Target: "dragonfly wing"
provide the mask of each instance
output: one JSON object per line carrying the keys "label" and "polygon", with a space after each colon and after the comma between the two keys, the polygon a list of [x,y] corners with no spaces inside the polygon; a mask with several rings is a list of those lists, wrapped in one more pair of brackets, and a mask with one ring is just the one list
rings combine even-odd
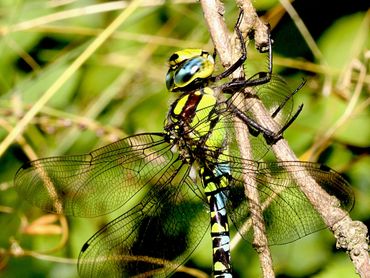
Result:
{"label": "dragonfly wing", "polygon": [[[188,176],[189,168],[181,173],[174,170],[175,174],[169,177],[168,171],[161,177],[160,182],[153,186],[143,200],[137,205],[105,226],[86,242],[81,251],[78,264],[78,270],[81,277],[167,277],[186,261],[206,233],[209,226],[209,216],[199,196],[198,188],[192,182]],[[173,165],[174,169],[179,169]]]}
{"label": "dragonfly wing", "polygon": [[88,154],[45,158],[28,162],[19,169],[15,178],[15,188],[19,194],[35,205],[47,211],[82,217],[92,217],[108,213],[120,207],[139,191],[149,183],[155,183],[166,169],[165,165],[176,159],[171,151],[171,145],[166,142],[162,134],[149,133],[131,136],[96,150]]}
{"label": "dragonfly wing", "polygon": [[[245,186],[257,186],[259,193],[260,202],[263,209],[263,215],[269,243],[271,245],[282,244],[289,243],[326,227],[320,216],[304,194],[300,189],[298,184],[310,186],[308,180],[311,176],[324,190],[338,199],[342,208],[348,211],[352,209],[354,202],[353,193],[348,183],[337,173],[331,169],[316,163],[304,162],[260,162],[246,161],[247,168],[246,172],[253,181]],[[248,227],[249,215],[248,203],[244,193],[244,184],[242,176],[242,163],[234,159],[231,163],[231,165],[233,179],[231,183],[229,198],[229,215],[239,231],[245,239],[251,240],[252,231],[244,232],[244,227]]]}
{"label": "dragonfly wing", "polygon": [[[227,123],[226,126],[228,129],[227,134],[233,134],[228,138],[235,138],[235,128],[240,128],[244,129],[247,127],[250,134],[249,139],[254,160],[258,161],[270,154],[271,145],[266,143],[263,128],[266,132],[270,128],[264,123],[270,121],[272,116],[277,125],[281,128],[285,127],[295,115],[296,111],[294,107],[293,97],[297,90],[293,91],[289,88],[286,82],[280,76],[272,75],[270,82],[257,86],[253,87],[253,92],[248,93],[248,89],[234,94],[225,102],[227,108],[218,108],[220,116],[220,118]],[[239,111],[252,122],[261,128],[257,129],[246,122],[235,122],[236,113],[230,107],[237,107]],[[256,103],[262,103],[266,110],[262,114],[256,115],[260,109],[255,109]]]}
{"label": "dragonfly wing", "polygon": [[[277,75],[271,75],[271,81],[267,83],[253,87],[253,93],[248,94],[244,91],[239,92],[238,94],[234,94],[230,100],[233,104],[240,108],[248,116],[256,120],[257,121],[253,107],[255,104],[254,99],[258,98],[262,102],[268,113],[269,117],[273,117],[276,122],[282,127],[290,120],[294,113],[294,106],[293,95],[298,92],[291,90],[285,80]],[[265,115],[257,115],[259,119],[266,117]],[[261,124],[263,125],[264,120],[261,120]]]}

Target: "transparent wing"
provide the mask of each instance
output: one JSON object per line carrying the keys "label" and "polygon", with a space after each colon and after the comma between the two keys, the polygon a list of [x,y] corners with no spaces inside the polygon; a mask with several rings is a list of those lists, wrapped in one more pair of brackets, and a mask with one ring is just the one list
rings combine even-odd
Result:
{"label": "transparent wing", "polygon": [[[269,113],[274,119],[281,127],[285,125],[295,113],[295,107],[293,97],[297,92],[296,90],[292,90],[282,77],[276,75],[272,75],[271,79],[268,83],[254,87],[255,92],[258,97],[262,102],[264,106],[269,112]],[[253,109],[247,104],[245,108],[245,111],[249,116],[249,112]],[[252,113],[250,115],[252,118]]]}
{"label": "transparent wing", "polygon": [[294,104],[293,97],[297,92],[297,90],[291,90],[283,78],[277,75],[272,75],[269,82],[261,85],[244,88],[241,91],[233,92],[230,101],[232,102],[237,106],[249,116],[253,119],[253,114],[251,113],[255,104],[254,100],[259,99],[272,117],[282,126],[284,126],[294,114]]}
{"label": "transparent wing", "polygon": [[[204,108],[204,113],[214,113],[219,115],[219,120],[225,124],[217,126],[225,129],[229,138],[235,137],[235,127],[240,124],[242,129],[247,127],[251,135],[250,140],[254,159],[258,161],[269,153],[271,146],[267,144],[262,132],[243,122],[236,123],[235,120],[236,117],[232,107],[236,107],[248,118],[263,129],[270,129],[265,124],[267,115],[274,118],[275,122],[282,128],[286,126],[295,115],[296,112],[293,97],[297,91],[292,91],[283,79],[278,76],[273,75],[270,82],[265,84],[253,87],[254,92],[242,91],[233,92],[229,99],[220,102],[216,109],[212,110],[214,107]],[[266,110],[266,114],[260,115],[256,115],[257,111],[254,106],[261,101]],[[203,111],[198,111],[200,116]],[[199,122],[199,126],[205,123]]]}
{"label": "transparent wing", "polygon": [[189,166],[179,166],[182,162],[178,161],[168,168],[156,185],[152,187],[140,203],[108,224],[94,235],[83,247],[79,257],[78,270],[81,277],[167,277],[186,261],[206,233],[209,226],[209,216],[199,196],[201,193],[188,176],[189,172]]}
{"label": "transparent wing", "polygon": [[176,159],[171,151],[171,146],[164,138],[164,134],[147,133],[129,137],[103,147],[88,154],[45,158],[25,163],[18,171],[15,177],[15,188],[21,196],[42,209],[47,211],[82,217],[92,217],[108,213],[120,207],[144,187],[149,184],[155,184],[167,169],[163,166],[169,164]]}
{"label": "transparent wing", "polygon": [[[265,162],[243,161],[247,166],[245,170],[253,182],[245,186],[257,186],[260,200],[263,210],[263,215],[269,242],[270,245],[282,244],[289,243],[326,227],[321,218],[302,191],[300,189],[298,184],[309,187],[311,178],[327,192],[338,199],[342,208],[348,211],[351,210],[354,204],[354,196],[349,184],[335,171],[325,166],[316,163],[289,161],[281,162]],[[230,186],[228,209],[228,214],[244,239],[251,240],[252,236],[252,229],[248,233],[244,232],[244,228],[248,226],[249,214],[248,203],[244,194],[244,184],[242,174],[243,166],[240,159],[234,157],[230,157],[229,161],[232,171],[232,180]]]}
{"label": "transparent wing", "polygon": [[[282,244],[294,241],[326,227],[324,223],[307,198],[300,189],[299,185],[310,185],[310,177],[327,192],[338,199],[342,208],[348,211],[352,209],[354,202],[354,196],[349,184],[335,171],[325,166],[315,163],[294,161],[290,162],[260,162],[261,159],[268,160],[273,158],[266,156],[270,149],[261,134],[250,136],[253,157],[256,161],[241,159],[232,129],[237,125],[229,125],[227,134],[229,139],[229,146],[231,154],[224,161],[230,164],[232,179],[230,186],[229,207],[228,214],[244,238],[251,239],[252,232],[243,234],[244,227],[248,226],[249,216],[248,203],[244,194],[244,184],[242,174],[244,167],[252,182],[245,186],[256,186],[260,194],[260,200],[264,208],[263,214],[268,236],[269,244]],[[294,114],[293,96],[295,92],[291,91],[283,80],[277,76],[273,76],[271,82],[254,88],[258,97],[280,126],[284,126]],[[241,99],[234,95],[231,100],[237,106],[243,102],[244,112],[247,116],[254,119],[252,112],[254,103],[253,97],[240,93]],[[260,116],[258,123],[263,124],[264,118]],[[229,114],[224,117],[228,123]],[[211,156],[209,160],[215,163]]]}

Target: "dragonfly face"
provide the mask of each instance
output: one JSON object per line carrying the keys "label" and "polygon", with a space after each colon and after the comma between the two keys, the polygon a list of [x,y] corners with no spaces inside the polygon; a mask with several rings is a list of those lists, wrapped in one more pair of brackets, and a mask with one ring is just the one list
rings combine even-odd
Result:
{"label": "dragonfly face", "polygon": [[184,91],[187,86],[202,83],[211,76],[214,70],[214,59],[212,55],[205,51],[200,49],[183,49],[185,50],[178,51],[171,55],[168,62],[169,66],[169,70],[166,76],[166,83],[167,89],[171,92]]}

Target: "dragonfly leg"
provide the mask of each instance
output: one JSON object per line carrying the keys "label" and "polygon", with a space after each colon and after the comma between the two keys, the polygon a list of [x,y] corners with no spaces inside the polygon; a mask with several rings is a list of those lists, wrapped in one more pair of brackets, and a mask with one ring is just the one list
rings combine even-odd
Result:
{"label": "dragonfly leg", "polygon": [[235,106],[232,104],[230,104],[230,107],[236,117],[238,118],[248,126],[250,132],[253,136],[257,136],[261,133],[262,133],[267,143],[267,144],[272,145],[276,143],[278,141],[283,138],[283,133],[294,121],[298,116],[301,111],[302,111],[303,105],[299,106],[296,112],[290,119],[278,132],[274,132],[264,127],[248,116],[241,111]]}
{"label": "dragonfly leg", "polygon": [[291,98],[292,99],[295,94],[305,85],[306,81],[307,80],[303,80],[299,86],[290,94],[285,98],[285,99],[271,115],[272,118],[275,118],[276,116],[283,108],[288,102]]}
{"label": "dragonfly leg", "polygon": [[[241,31],[239,27],[243,13],[241,12],[238,19],[235,29],[237,35],[240,42],[241,48],[241,55],[237,61],[222,73],[216,76],[212,77],[212,82],[218,81],[227,77],[233,73],[236,69],[243,65],[247,58],[247,52],[245,42]],[[214,59],[216,55],[214,53]]]}
{"label": "dragonfly leg", "polygon": [[[255,74],[247,79],[242,78],[233,80],[221,86],[224,93],[231,94],[238,92],[242,89],[247,87],[251,87],[261,85],[267,83],[271,80],[273,67],[272,60],[272,41],[270,32],[270,28],[268,25],[268,41],[265,49],[262,45],[259,49],[261,53],[268,52],[268,67],[267,71],[262,71]],[[215,81],[219,80],[228,76],[244,63],[247,58],[247,53],[245,43],[242,36],[240,29],[236,26],[236,31],[238,35],[241,45],[242,55],[237,62],[224,72],[219,75],[215,77]]]}

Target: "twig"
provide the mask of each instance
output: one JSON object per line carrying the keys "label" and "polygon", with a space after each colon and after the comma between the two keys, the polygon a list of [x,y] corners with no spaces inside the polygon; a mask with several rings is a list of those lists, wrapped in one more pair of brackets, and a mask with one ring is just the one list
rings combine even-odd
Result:
{"label": "twig", "polygon": [[[368,246],[367,227],[361,222],[352,220],[346,211],[342,210],[328,193],[316,183],[316,181],[305,171],[300,168],[299,171],[290,171],[292,177],[317,211],[321,216],[324,222],[329,228],[337,239],[337,248],[343,248],[347,250],[357,272],[362,277],[370,277],[370,260],[368,250]],[[221,3],[216,0],[203,0],[201,2],[207,23],[211,33],[214,44],[224,66],[227,67],[232,64],[233,58],[232,51],[227,34],[227,30],[222,19],[223,9]],[[255,35],[256,45],[266,42],[264,39],[262,24],[259,20],[255,11],[249,1],[236,1],[244,12],[246,21],[240,28],[246,32],[254,29]],[[280,140],[271,147],[278,161],[299,161],[285,140]],[[261,103],[257,102],[252,107],[252,112],[257,121],[263,122],[264,126],[273,131],[277,131],[278,127]],[[265,277],[267,277],[267,269],[271,269],[260,256],[261,264]],[[244,158],[244,153],[240,150]]]}

